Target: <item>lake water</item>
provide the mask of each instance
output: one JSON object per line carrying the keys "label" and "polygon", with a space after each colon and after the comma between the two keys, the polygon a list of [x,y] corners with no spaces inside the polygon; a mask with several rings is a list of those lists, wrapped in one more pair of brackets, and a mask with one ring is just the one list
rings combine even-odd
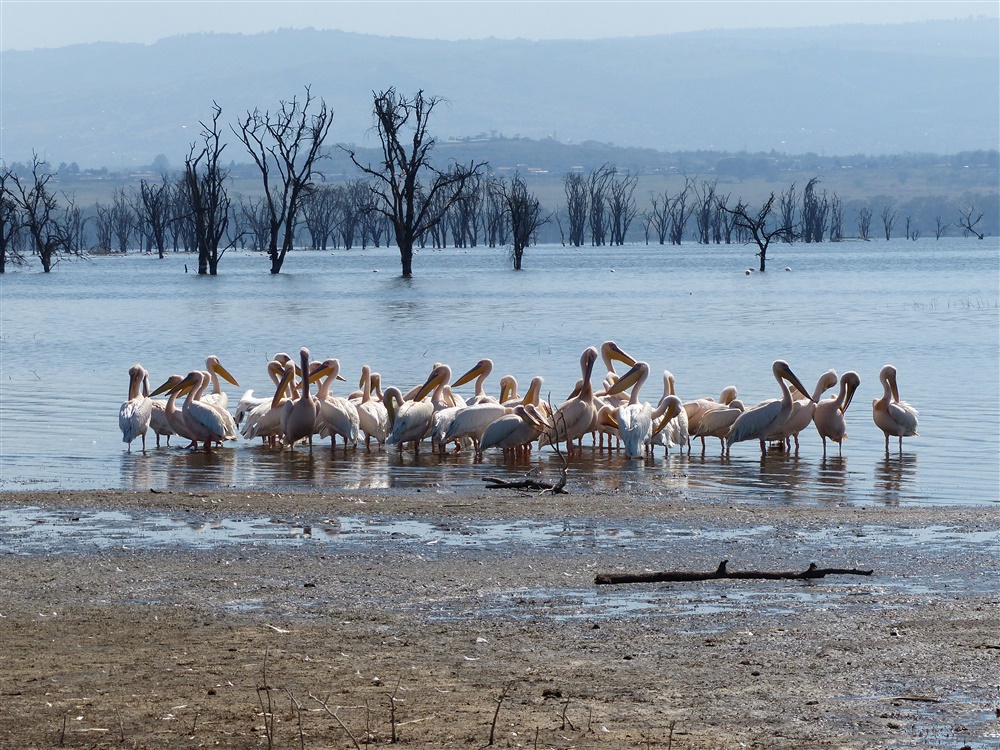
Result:
{"label": "lake water", "polygon": [[[809,389],[826,369],[857,370],[863,382],[848,413],[849,438],[839,459],[835,445],[826,460],[813,427],[802,433],[799,454],[771,453],[762,461],[756,442],[734,445],[731,457],[721,458],[716,440],[686,456],[661,454],[649,464],[588,450],[571,462],[573,485],[600,488],[638,486],[652,492],[746,503],[984,505],[1000,503],[1000,247],[997,240],[954,239],[772,246],[767,274],[744,274],[757,263],[749,246],[713,246],[595,248],[531,247],[520,273],[510,271],[506,249],[422,250],[414,260],[414,279],[401,280],[396,249],[291,253],[281,275],[271,276],[264,255],[231,252],[222,259],[219,277],[197,277],[194,256],[97,258],[62,262],[48,276],[33,269],[0,276],[0,489],[183,489],[224,487],[300,489],[481,487],[485,474],[517,475],[535,467],[554,477],[559,461],[546,449],[525,464],[506,466],[498,454],[477,463],[469,456],[400,455],[394,450],[331,454],[326,440],[312,451],[277,452],[243,440],[207,456],[175,447],[126,452],[117,423],[118,408],[127,395],[127,367],[141,361],[157,386],[169,375],[203,367],[206,355],[216,354],[242,385],[226,387],[233,407],[246,387],[267,393],[266,361],[277,352],[309,347],[315,358],[339,357],[347,382],[338,386],[341,395],[354,388],[364,363],[404,390],[424,380],[434,362],[448,362],[457,376],[487,355],[496,365],[486,387],[495,393],[501,374],[514,374],[524,391],[532,375],[545,376],[543,394],[558,404],[577,380],[582,349],[609,339],[652,367],[643,400],[657,401],[662,369],[673,371],[682,400],[713,395],[734,384],[747,405],[779,394],[770,370],[773,359],[785,358]],[[897,366],[901,397],[920,409],[920,436],[885,455],[883,436],[871,420],[871,400],[882,395],[877,372],[887,362]]]}

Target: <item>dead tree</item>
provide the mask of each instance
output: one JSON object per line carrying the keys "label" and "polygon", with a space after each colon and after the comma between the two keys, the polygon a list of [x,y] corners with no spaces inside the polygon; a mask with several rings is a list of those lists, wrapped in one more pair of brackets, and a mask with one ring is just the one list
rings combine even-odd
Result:
{"label": "dead tree", "polygon": [[781,225],[768,229],[767,227],[775,200],[775,195],[772,191],[769,198],[763,205],[760,210],[755,213],[740,199],[735,208],[731,209],[719,203],[719,209],[725,211],[733,216],[734,224],[745,231],[756,244],[758,248],[756,255],[760,258],[759,268],[760,272],[765,272],[766,266],[766,255],[768,246],[775,237],[784,238],[791,230],[785,226]]}
{"label": "dead tree", "polygon": [[831,242],[837,242],[842,241],[843,237],[844,213],[844,204],[842,199],[835,193],[834,193],[830,203],[830,233],[829,237]]}
{"label": "dead tree", "polygon": [[795,183],[792,183],[787,191],[783,191],[779,198],[779,221],[781,226],[784,230],[781,234],[777,235],[783,242],[792,243],[797,236],[795,230],[796,223],[795,218],[797,199],[795,188]]}
{"label": "dead tree", "polygon": [[108,213],[111,235],[118,252],[124,255],[127,251],[130,241],[136,230],[136,220],[132,202],[125,193],[124,187],[113,191],[111,203]]}
{"label": "dead tree", "polygon": [[634,197],[634,192],[638,179],[638,175],[632,175],[627,172],[619,179],[612,178],[608,187],[608,209],[611,244],[620,246],[624,244],[627,233],[637,213],[637,209]]}
{"label": "dead tree", "polygon": [[549,216],[543,216],[540,201],[535,195],[529,193],[526,185],[520,175],[516,173],[511,179],[509,186],[501,179],[498,188],[502,192],[512,240],[511,255],[514,270],[521,270],[523,253],[538,229],[548,221]]}
{"label": "dead tree", "polygon": [[863,207],[858,212],[858,224],[859,238],[866,241],[870,240],[870,229],[872,218],[872,210],[868,207]]}
{"label": "dead tree", "polygon": [[668,235],[670,225],[669,212],[670,200],[667,192],[665,190],[662,196],[651,195],[650,202],[650,207],[643,215],[645,224],[652,229],[660,245],[664,245]]}
{"label": "dead tree", "polygon": [[[343,147],[357,167],[371,178],[372,208],[391,222],[400,254],[403,278],[412,277],[412,260],[414,246],[426,232],[442,220],[444,212],[436,207],[435,197],[439,194],[450,195],[444,210],[463,197],[468,182],[483,171],[485,163],[474,163],[445,172],[436,169],[429,158],[437,141],[428,134],[429,119],[441,98],[426,95],[421,89],[410,99],[390,88],[380,92],[373,92],[375,128],[382,146],[381,163],[377,166],[359,163],[355,150]],[[425,187],[422,177],[426,175],[430,179]]]}
{"label": "dead tree", "polygon": [[617,171],[615,167],[606,164],[598,169],[591,171],[588,183],[588,212],[587,217],[592,247],[605,245],[608,229],[608,224],[606,216],[607,202],[607,193]]}
{"label": "dead tree", "polygon": [[694,208],[693,206],[688,206],[687,202],[693,188],[693,181],[685,176],[685,186],[672,200],[668,210],[670,222],[669,236],[672,245],[681,245],[686,229],[686,225]]}
{"label": "dead tree", "polygon": [[700,188],[695,189],[698,201],[694,209],[698,236],[697,241],[701,244],[710,244],[710,233],[713,213],[718,211],[718,201],[716,197],[716,181],[702,181]]}
{"label": "dead tree", "polygon": [[895,225],[897,217],[897,212],[886,205],[880,215],[883,225],[886,241],[891,240],[891,232]]}
{"label": "dead tree", "polygon": [[155,246],[160,259],[164,258],[168,228],[171,218],[170,213],[171,189],[165,174],[158,183],[150,183],[144,180],[140,181],[139,199],[135,203],[138,224],[143,227]]}
{"label": "dead tree", "polygon": [[819,177],[813,177],[807,184],[803,192],[802,233],[803,238],[806,243],[817,242],[822,242],[830,206],[825,193],[819,197],[816,192],[816,186],[819,182]]}
{"label": "dead tree", "polygon": [[20,266],[24,264],[25,258],[22,250],[21,215],[16,195],[12,190],[14,183],[14,175],[11,170],[5,169],[0,172],[0,274],[5,273],[8,265]]}
{"label": "dead tree", "polygon": [[290,102],[282,101],[277,112],[254,110],[232,130],[242,142],[261,173],[269,230],[267,251],[271,261],[270,273],[279,274],[286,256],[293,246],[296,228],[303,202],[318,173],[317,165],[324,156],[321,149],[332,125],[333,115],[321,98],[315,115],[308,112],[315,99],[307,85],[304,100],[301,104],[294,96]]}
{"label": "dead tree", "polygon": [[984,233],[979,232],[975,227],[982,219],[984,214],[981,211],[974,219],[972,218],[975,213],[975,206],[973,205],[967,210],[960,210],[960,220],[958,225],[963,231],[963,236],[967,237],[970,233],[976,236],[980,240],[984,239]]}
{"label": "dead tree", "polygon": [[337,229],[341,205],[344,200],[344,187],[324,184],[316,186],[305,195],[302,202],[302,211],[306,230],[309,235],[310,247],[314,249],[326,250]]}
{"label": "dead tree", "polygon": [[23,228],[26,233],[31,251],[39,257],[44,272],[49,273],[54,265],[58,262],[60,254],[69,252],[69,244],[65,229],[61,221],[57,197],[47,186],[54,174],[47,170],[46,164],[33,152],[30,178],[23,180],[13,172],[12,193],[17,201]]}
{"label": "dead tree", "polygon": [[584,242],[589,203],[587,186],[582,174],[575,172],[565,174],[563,181],[567,204],[568,236],[570,245],[577,247],[582,246]]}
{"label": "dead tree", "polygon": [[217,275],[218,264],[228,248],[221,243],[227,233],[231,203],[227,190],[228,172],[221,164],[221,157],[226,145],[221,142],[218,123],[222,109],[213,102],[213,114],[211,125],[201,122],[203,144],[200,149],[193,143],[186,158],[184,172],[187,191],[188,209],[193,225],[195,246],[199,255],[198,268],[199,275]]}
{"label": "dead tree", "polygon": [[943,236],[948,226],[947,222],[943,222],[942,217],[939,215],[935,217],[935,239],[938,240]]}

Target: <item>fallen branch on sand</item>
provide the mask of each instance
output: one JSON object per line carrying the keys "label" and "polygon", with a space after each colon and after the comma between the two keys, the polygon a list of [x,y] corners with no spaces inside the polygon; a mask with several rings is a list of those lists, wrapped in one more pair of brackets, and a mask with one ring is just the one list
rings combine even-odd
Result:
{"label": "fallen branch on sand", "polygon": [[556,484],[529,477],[519,480],[507,480],[497,477],[483,477],[483,481],[487,483],[487,489],[505,488],[510,489],[521,489],[558,494],[570,494],[564,489],[567,479],[567,470],[562,468],[562,476]]}
{"label": "fallen branch on sand", "polygon": [[751,571],[728,571],[727,566],[728,560],[723,560],[715,571],[709,572],[668,571],[652,573],[634,574],[598,574],[594,582],[599,585],[633,583],[682,582],[718,579],[813,579],[822,578],[828,575],[859,575],[868,576],[873,574],[872,570],[830,568],[818,568],[815,563],[811,563],[807,570],[795,572]]}

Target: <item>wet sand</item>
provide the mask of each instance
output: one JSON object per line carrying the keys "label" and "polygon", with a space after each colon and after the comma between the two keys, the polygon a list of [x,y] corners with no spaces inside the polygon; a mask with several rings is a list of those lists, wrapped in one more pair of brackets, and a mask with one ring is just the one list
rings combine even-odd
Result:
{"label": "wet sand", "polygon": [[[502,747],[843,748],[995,747],[1000,741],[1000,608],[996,572],[1000,558],[1000,509],[761,505],[746,497],[723,503],[695,503],[614,490],[543,496],[506,490],[455,493],[443,488],[435,492],[67,492],[2,494],[0,508],[31,507],[32,523],[43,525],[73,509],[163,513],[192,525],[253,519],[298,530],[291,545],[251,538],[214,547],[132,544],[127,536],[98,547],[84,535],[64,534],[49,554],[18,554],[16,539],[1,556],[0,641],[3,647],[2,747],[351,747],[396,740],[413,747]],[[872,577],[833,576],[817,581],[727,581],[595,586],[597,573],[713,569],[725,558],[733,570],[801,570],[808,566],[873,569]],[[345,518],[371,527],[346,533]]]}

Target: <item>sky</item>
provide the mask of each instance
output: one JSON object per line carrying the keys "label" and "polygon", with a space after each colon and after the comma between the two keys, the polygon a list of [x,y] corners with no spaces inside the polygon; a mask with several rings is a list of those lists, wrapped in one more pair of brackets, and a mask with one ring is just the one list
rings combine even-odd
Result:
{"label": "sky", "polygon": [[824,26],[848,23],[881,24],[1000,15],[998,0],[777,0],[647,0],[639,3],[626,0],[514,0],[501,2],[486,0],[367,0],[109,0],[0,0],[0,50],[27,50],[101,41],[152,43],[161,38],[196,32],[242,33],[249,34],[281,28],[333,29],[382,35],[456,40],[494,37],[508,39],[598,38],[647,35],[727,28]]}

